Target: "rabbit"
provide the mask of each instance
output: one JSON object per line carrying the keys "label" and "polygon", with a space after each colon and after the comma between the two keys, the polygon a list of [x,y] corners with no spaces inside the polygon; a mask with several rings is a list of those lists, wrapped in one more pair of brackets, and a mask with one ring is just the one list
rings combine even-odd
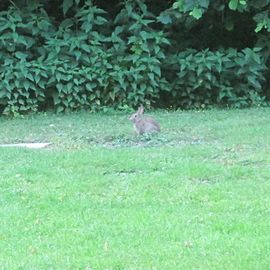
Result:
{"label": "rabbit", "polygon": [[143,117],[144,109],[145,108],[141,105],[138,109],[137,112],[132,114],[129,119],[133,122],[134,130],[135,128],[136,133],[140,135],[145,134],[160,132],[161,131],[160,126],[153,118],[149,117]]}

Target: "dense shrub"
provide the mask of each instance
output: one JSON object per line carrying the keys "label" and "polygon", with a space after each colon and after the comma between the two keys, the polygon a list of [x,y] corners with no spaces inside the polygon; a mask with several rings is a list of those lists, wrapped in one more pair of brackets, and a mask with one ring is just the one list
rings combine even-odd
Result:
{"label": "dense shrub", "polygon": [[[51,108],[57,112],[80,109],[98,110],[105,107],[121,108],[126,107],[135,107],[142,103],[147,106],[169,106],[185,108],[195,108],[213,105],[226,105],[239,107],[263,104],[267,86],[263,83],[268,76],[266,66],[269,62],[268,37],[262,31],[268,27],[267,13],[263,11],[266,7],[265,1],[261,1],[260,5],[252,3],[248,6],[245,1],[230,1],[228,6],[229,12],[224,13],[226,6],[208,1],[177,1],[173,4],[159,0],[154,3],[142,0],[130,1],[94,1],[101,6],[94,5],[92,1],[66,0],[54,2],[49,0],[33,1],[24,6],[21,1],[1,2],[0,23],[0,110],[6,114],[16,114]],[[252,28],[261,35],[246,34],[248,41],[240,40],[230,43],[238,48],[226,48],[236,31],[243,32],[245,25],[241,23],[241,28],[237,25],[235,15],[230,10],[237,10],[242,14],[238,17],[248,22],[248,29]],[[251,7],[260,11],[252,18],[248,17],[248,11]],[[259,45],[263,50],[246,48],[248,43]],[[215,18],[221,14],[224,21],[218,22]],[[206,36],[210,25],[213,30]],[[100,7],[111,7],[104,10]]]}
{"label": "dense shrub", "polygon": [[161,73],[161,66],[165,56],[163,47],[169,44],[162,31],[156,31],[151,28],[151,24],[155,21],[152,15],[148,12],[145,4],[140,5],[132,3],[127,3],[114,20],[115,29],[111,37],[112,46],[109,51],[112,57],[111,58],[112,69],[109,74],[109,85],[111,94],[120,106],[124,105],[135,106],[141,103],[149,104],[158,101],[161,90],[168,90],[168,83]]}
{"label": "dense shrub", "polygon": [[101,32],[100,27],[106,28],[107,21],[103,16],[106,12],[94,6],[88,0],[85,5],[77,11],[75,18],[71,19],[67,19],[62,22],[54,36],[48,39],[45,46],[47,56],[44,62],[49,69],[50,78],[47,85],[50,89],[50,93],[47,97],[52,97],[54,107],[58,112],[83,108],[94,109],[105,103],[107,98],[106,91],[108,84],[109,71],[112,67],[108,60],[110,55],[107,51],[106,43],[109,42]]}
{"label": "dense shrub", "polygon": [[37,111],[40,105],[45,102],[45,91],[48,81],[48,75],[46,66],[41,56],[44,55],[44,40],[52,35],[54,28],[44,9],[39,5],[32,5],[22,9],[12,6],[6,11],[0,12],[0,90],[0,105],[4,113],[9,114],[13,114],[21,112]]}
{"label": "dense shrub", "polygon": [[23,113],[33,111],[33,112],[37,111],[41,104],[45,102],[45,90],[47,85],[48,79],[48,74],[47,70],[42,62],[36,61],[27,61],[22,58],[21,60],[17,60],[7,59],[1,67],[0,84],[0,103],[5,114],[15,114],[19,112]]}
{"label": "dense shrub", "polygon": [[136,106],[141,103],[150,104],[159,98],[160,90],[168,88],[168,84],[161,74],[161,62],[165,57],[161,46],[170,44],[161,31],[154,31],[149,25],[155,21],[150,20],[146,5],[137,5],[133,3],[127,3],[111,24],[116,28],[110,35],[102,35],[101,27],[108,28],[110,22],[105,18],[106,12],[88,2],[76,13],[75,19],[67,19],[62,22],[54,37],[48,39],[45,47],[48,53],[45,63],[49,68],[50,79],[48,83],[55,108],[58,112],[71,109],[88,108],[94,110],[102,106],[121,107],[125,105]]}
{"label": "dense shrub", "polygon": [[239,107],[262,104],[263,100],[262,84],[264,81],[264,72],[266,68],[261,57],[257,50],[252,50],[247,48],[239,52],[234,49],[212,52],[208,50],[198,52],[194,50],[188,50],[180,53],[176,56],[172,56],[168,64],[173,67],[168,75],[168,80],[172,82],[171,92],[170,90],[172,105],[186,108],[197,107],[203,107],[214,104],[223,105],[229,105]]}

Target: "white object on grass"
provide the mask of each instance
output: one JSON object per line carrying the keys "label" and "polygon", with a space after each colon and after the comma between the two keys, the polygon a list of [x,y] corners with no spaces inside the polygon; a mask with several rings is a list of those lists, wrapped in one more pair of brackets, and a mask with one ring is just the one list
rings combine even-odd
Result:
{"label": "white object on grass", "polygon": [[37,149],[44,148],[52,144],[50,143],[17,143],[15,144],[4,144],[0,145],[0,147],[21,147],[28,148]]}

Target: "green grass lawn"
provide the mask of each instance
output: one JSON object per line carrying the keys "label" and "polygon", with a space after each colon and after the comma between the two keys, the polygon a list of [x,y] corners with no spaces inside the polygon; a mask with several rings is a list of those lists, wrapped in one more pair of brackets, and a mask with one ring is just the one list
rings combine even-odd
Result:
{"label": "green grass lawn", "polygon": [[203,269],[262,270],[270,268],[270,108],[243,110],[218,110],[194,112],[171,112],[161,111],[150,113],[161,123],[162,133],[152,137],[134,135],[132,125],[128,120],[128,115],[123,113],[107,114],[90,114],[85,112],[63,115],[44,114],[12,119],[0,118],[0,143],[49,141],[53,143],[51,147],[40,150],[0,148],[0,269],[79,269],[148,270]]}

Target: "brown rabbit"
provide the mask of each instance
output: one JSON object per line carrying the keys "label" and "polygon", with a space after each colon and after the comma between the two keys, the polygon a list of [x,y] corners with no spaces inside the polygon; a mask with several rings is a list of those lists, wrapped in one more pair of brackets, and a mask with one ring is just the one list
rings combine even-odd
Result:
{"label": "brown rabbit", "polygon": [[137,112],[131,115],[130,119],[133,123],[134,128],[138,135],[139,134],[143,134],[147,133],[147,134],[151,133],[160,132],[160,126],[153,118],[149,117],[143,117],[144,109],[145,108],[141,105],[138,109]]}

